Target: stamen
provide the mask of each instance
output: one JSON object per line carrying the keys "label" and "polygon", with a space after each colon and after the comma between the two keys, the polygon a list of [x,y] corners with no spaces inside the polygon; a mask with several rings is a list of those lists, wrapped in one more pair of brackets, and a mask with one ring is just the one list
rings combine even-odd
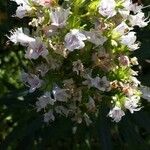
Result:
{"label": "stamen", "polygon": [[149,8],[150,6],[150,5],[148,5],[144,7],[141,9]]}

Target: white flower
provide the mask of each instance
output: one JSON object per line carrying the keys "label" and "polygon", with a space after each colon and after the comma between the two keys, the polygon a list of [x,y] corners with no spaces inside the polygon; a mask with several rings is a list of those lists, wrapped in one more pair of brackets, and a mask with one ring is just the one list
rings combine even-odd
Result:
{"label": "white flower", "polygon": [[40,88],[42,84],[42,80],[39,79],[39,77],[33,74],[28,74],[24,72],[22,74],[22,80],[26,85],[30,87],[29,91],[30,93],[34,92],[37,88]]}
{"label": "white flower", "polygon": [[55,8],[53,11],[52,9],[51,16],[51,21],[53,22],[50,24],[59,28],[61,28],[65,26],[69,15],[70,13],[70,9],[64,9],[60,7]]}
{"label": "white flower", "polygon": [[141,85],[140,89],[142,93],[142,98],[146,99],[149,103],[150,101],[150,87],[142,86]]}
{"label": "white flower", "polygon": [[124,19],[127,19],[130,15],[131,10],[134,14],[138,13],[142,11],[143,6],[138,4],[139,3],[133,3],[132,0],[124,0],[124,3],[123,1],[122,6],[125,8],[119,9],[119,13],[123,16]]}
{"label": "white flower", "polygon": [[117,106],[116,106],[111,110],[110,111],[108,115],[110,117],[114,120],[112,121],[119,122],[121,119],[125,114],[123,110],[121,110],[121,108]]}
{"label": "white flower", "polygon": [[140,12],[135,15],[130,15],[129,18],[130,24],[133,26],[138,26],[142,28],[143,27],[147,26],[149,22],[150,21],[145,21],[148,19],[146,18],[145,17],[143,12]]}
{"label": "white flower", "polygon": [[123,4],[122,4],[125,9],[131,11],[135,14],[139,12],[141,12],[141,11],[143,7],[144,6],[137,4],[139,3],[133,3],[132,0],[124,0]]}
{"label": "white flower", "polygon": [[132,29],[133,28],[129,27],[124,21],[120,23],[113,31],[119,33],[120,35],[124,35],[124,34]]}
{"label": "white flower", "polygon": [[40,56],[45,57],[48,55],[48,50],[47,50],[45,45],[38,36],[34,42],[30,42],[26,52],[25,57],[31,59],[36,59]]}
{"label": "white flower", "polygon": [[16,11],[16,17],[21,18],[21,19],[26,16],[28,11],[31,11],[31,6],[29,4],[28,0],[10,0],[15,2],[19,5]]}
{"label": "white flower", "polygon": [[89,126],[92,122],[89,116],[85,113],[84,113],[83,117],[87,126]]}
{"label": "white flower", "polygon": [[56,100],[54,99],[52,99],[51,94],[50,92],[46,92],[45,94],[38,98],[38,102],[37,100],[36,105],[37,111],[39,111],[44,108],[46,108],[48,104],[53,105],[54,105],[54,104]]}
{"label": "white flower", "polygon": [[106,42],[107,38],[101,35],[99,32],[95,31],[83,31],[83,34],[87,37],[87,41],[88,41],[96,45],[97,46],[102,45]]}
{"label": "white flower", "polygon": [[57,29],[59,29],[55,26],[51,25],[49,26],[47,26],[43,27],[43,30],[46,36],[49,37],[55,35],[57,33]]}
{"label": "white flower", "polygon": [[50,121],[54,121],[55,119],[55,117],[53,113],[53,110],[49,110],[48,112],[44,114],[44,122],[48,123]]}
{"label": "white flower", "polygon": [[137,90],[137,88],[133,86],[132,86],[129,84],[125,84],[122,86],[123,90],[122,88],[123,93],[129,97],[133,96],[133,95]]}
{"label": "white flower", "polygon": [[82,49],[85,45],[83,41],[87,39],[85,35],[81,33],[78,29],[74,29],[69,32],[71,33],[68,33],[65,37],[65,47],[70,51],[72,51],[76,49]]}
{"label": "white flower", "polygon": [[85,77],[86,80],[81,83],[84,85],[88,85],[88,88],[93,87],[98,87],[98,84],[100,80],[100,77],[98,77],[92,78],[88,73]]}
{"label": "white flower", "polygon": [[131,11],[135,14],[141,12],[143,7],[144,6],[137,4],[139,3],[133,3],[135,4],[131,4],[130,7],[130,11]]}
{"label": "white flower", "polygon": [[138,87],[138,84],[139,86],[141,82],[135,77],[133,76],[130,77],[131,82],[133,82],[134,86],[137,87]]}
{"label": "white flower", "polygon": [[138,65],[139,64],[138,61],[137,57],[133,57],[132,59],[131,57],[131,61],[132,65]]}
{"label": "white flower", "polygon": [[134,113],[134,111],[138,111],[142,108],[137,106],[139,106],[139,104],[140,96],[134,95],[128,98],[126,98],[125,103],[124,105],[126,109],[127,109],[132,113]]}
{"label": "white flower", "polygon": [[127,19],[130,14],[130,11],[128,10],[123,9],[119,9],[118,11],[125,21]]}
{"label": "white flower", "polygon": [[86,106],[89,111],[93,111],[96,107],[94,99],[91,97],[89,97],[89,100],[87,104],[86,102]]}
{"label": "white flower", "polygon": [[55,100],[62,102],[66,102],[70,96],[66,93],[67,90],[66,89],[62,89],[56,85],[53,89],[52,92]]}
{"label": "white flower", "polygon": [[28,3],[28,0],[10,0],[15,2],[19,5],[24,5]]}
{"label": "white flower", "polygon": [[21,19],[26,16],[27,11],[26,8],[20,5],[20,6],[17,7],[16,14],[15,16]]}
{"label": "white flower", "polygon": [[102,16],[107,17],[109,18],[114,16],[115,14],[116,16],[116,9],[115,11],[116,4],[115,0],[101,0],[100,3],[99,8],[99,12]]}
{"label": "white flower", "polygon": [[132,50],[135,50],[139,48],[139,44],[137,43],[135,43],[137,38],[135,35],[135,32],[130,32],[126,35],[124,35],[119,39],[121,39],[121,43],[127,46]]}
{"label": "white flower", "polygon": [[132,3],[132,1],[130,0],[124,0],[122,4],[123,8],[119,9],[118,10],[118,11],[121,15],[123,18],[124,19],[126,20],[130,13],[130,6]]}
{"label": "white flower", "polygon": [[107,80],[106,76],[101,77],[103,78],[97,77],[93,78],[89,75],[88,75],[84,78],[88,79],[82,82],[84,85],[88,85],[89,89],[90,87],[94,87],[102,91],[105,91],[109,89],[109,83],[111,83]]}
{"label": "white flower", "polygon": [[[138,71],[134,71],[133,69],[130,69],[130,74],[133,76],[138,76]],[[139,82],[139,84],[140,84],[140,83]]]}
{"label": "white flower", "polygon": [[130,10],[130,5],[132,4],[132,0],[124,0],[124,3],[123,1],[122,5],[125,9]]}
{"label": "white flower", "polygon": [[56,113],[61,115],[65,115],[67,117],[69,113],[69,110],[66,108],[62,106],[56,106],[55,109]]}
{"label": "white flower", "polygon": [[102,91],[106,91],[109,90],[110,82],[107,80],[106,76],[103,76],[99,81],[99,83],[97,87],[98,89]]}
{"label": "white flower", "polygon": [[23,33],[23,29],[21,28],[17,28],[19,29],[9,32],[12,34],[10,35],[12,36],[8,37],[10,41],[14,43],[15,44],[19,43],[24,46],[28,45],[30,42],[34,42],[36,40],[34,38],[30,37],[27,35]]}

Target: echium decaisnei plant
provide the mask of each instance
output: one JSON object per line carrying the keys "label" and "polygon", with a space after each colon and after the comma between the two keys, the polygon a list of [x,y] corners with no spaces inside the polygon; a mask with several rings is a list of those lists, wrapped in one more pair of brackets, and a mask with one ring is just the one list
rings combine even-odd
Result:
{"label": "echium decaisnei plant", "polygon": [[22,73],[22,80],[29,88],[30,93],[39,90],[44,94],[39,96],[35,105],[38,112],[43,111],[45,122],[49,122],[54,121],[56,116],[62,116],[69,117],[75,122],[80,123],[84,122],[88,125],[90,125],[99,112],[100,106],[104,100],[110,110],[108,116],[112,118],[114,122],[119,122],[127,110],[133,113],[140,110],[142,107],[140,104],[140,96],[149,99],[148,90],[146,87],[142,88],[136,77],[139,73],[132,69],[134,65],[138,65],[138,61],[136,57],[131,58],[132,51],[139,49],[139,42],[137,42],[136,34],[133,29],[135,25],[142,28],[148,25],[148,20],[142,11],[143,6],[136,3],[133,4],[131,0],[66,0],[62,1],[54,0],[14,0],[18,5],[15,16],[19,18],[27,17],[32,18],[28,25],[33,27],[30,35],[27,29],[19,28],[12,31],[9,39],[15,44],[20,44],[25,47],[25,57],[30,60],[31,64],[28,68],[28,71]]}

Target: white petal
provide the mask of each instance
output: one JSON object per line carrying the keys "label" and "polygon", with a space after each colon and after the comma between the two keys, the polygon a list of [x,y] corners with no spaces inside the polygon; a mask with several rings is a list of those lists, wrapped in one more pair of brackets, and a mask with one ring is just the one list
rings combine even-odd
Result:
{"label": "white petal", "polygon": [[149,103],[150,101],[150,87],[145,86],[141,86],[140,88],[142,93],[142,98],[146,99]]}

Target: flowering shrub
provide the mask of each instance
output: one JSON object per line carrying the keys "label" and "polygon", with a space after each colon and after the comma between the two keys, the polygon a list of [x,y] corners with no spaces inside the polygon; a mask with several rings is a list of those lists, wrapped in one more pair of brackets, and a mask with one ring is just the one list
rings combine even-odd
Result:
{"label": "flowering shrub", "polygon": [[70,117],[72,121],[79,123],[85,122],[88,127],[98,114],[103,100],[110,109],[108,116],[112,118],[114,122],[119,122],[128,110],[132,113],[141,110],[140,97],[150,100],[149,89],[146,87],[142,87],[137,78],[138,72],[132,69],[134,65],[138,65],[138,61],[136,57],[131,58],[132,51],[139,49],[140,44],[137,40],[136,33],[133,28],[136,26],[142,28],[148,25],[148,20],[142,11],[143,6],[136,3],[133,4],[131,0],[65,0],[61,3],[57,0],[14,0],[18,5],[15,16],[21,19],[25,17],[32,18],[28,25],[33,27],[31,33],[26,29],[20,28],[13,30],[8,38],[15,44],[19,44],[25,47],[25,57],[30,60],[31,64],[28,68],[28,72],[22,72],[22,80],[29,88],[30,94],[36,90],[40,90],[44,94],[37,98],[36,106],[37,112],[42,111],[44,114],[44,121],[48,123],[49,122],[54,121],[56,116],[61,116]]}

